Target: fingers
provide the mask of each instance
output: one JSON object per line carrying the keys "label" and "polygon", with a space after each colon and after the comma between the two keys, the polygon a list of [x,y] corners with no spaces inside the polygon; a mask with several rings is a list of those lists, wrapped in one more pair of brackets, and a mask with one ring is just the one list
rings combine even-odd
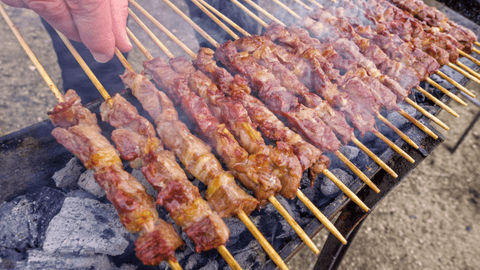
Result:
{"label": "fingers", "polygon": [[126,29],[128,13],[128,0],[111,0],[112,20],[112,28],[116,41],[116,46],[122,53],[128,52],[132,49],[132,45],[130,41],[127,36]]}
{"label": "fingers", "polygon": [[24,0],[25,5],[27,6],[46,20],[50,24],[56,29],[62,33],[68,38],[75,41],[81,41],[77,28],[70,13],[69,7],[67,5],[63,0],[52,0],[48,1],[38,0]]}
{"label": "fingers", "polygon": [[95,59],[99,62],[107,62],[113,57],[115,45],[115,37],[112,30],[112,18],[110,2],[107,0],[65,0],[70,10],[71,15],[76,26],[81,40],[91,52]]}

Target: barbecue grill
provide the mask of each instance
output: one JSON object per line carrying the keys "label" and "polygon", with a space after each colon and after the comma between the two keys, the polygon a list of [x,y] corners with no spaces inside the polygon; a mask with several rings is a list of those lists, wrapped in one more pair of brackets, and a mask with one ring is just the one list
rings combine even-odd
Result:
{"label": "barbecue grill", "polygon": [[[10,169],[2,171],[2,178],[8,181],[7,189],[3,189],[0,194],[1,201],[10,200],[17,196],[43,186],[55,187],[50,178],[52,174],[65,166],[72,156],[49,135],[53,127],[48,120],[35,125],[3,137],[0,142],[2,154],[0,160],[1,164],[7,164]],[[439,133],[439,139],[435,140],[410,124],[406,124],[402,129],[413,140],[422,147],[418,150],[411,149],[407,144],[393,134],[387,137],[396,139],[395,143],[407,151],[415,160],[414,164],[409,163],[392,150],[388,148],[379,149],[376,154],[389,165],[400,176],[395,179],[380,169],[378,165],[370,161],[366,165],[365,173],[373,182],[379,186],[381,193],[377,194],[357,180],[352,183],[350,188],[358,193],[359,197],[372,209],[383,198],[412,170],[424,159],[443,141],[443,137]],[[327,200],[316,200],[317,205],[327,217],[332,218],[340,214],[335,226],[345,235],[349,235],[348,240],[351,242],[367,214],[350,201],[343,194]],[[348,246],[342,246],[336,238],[330,236],[321,253],[318,267],[337,266]],[[278,243],[274,243],[274,247],[284,260],[290,259],[299,249],[302,245],[298,237],[290,235]],[[293,209],[299,211],[300,215],[308,215],[302,219],[301,224],[307,234],[311,236],[315,235],[322,227],[317,220],[298,209],[298,203],[295,201],[290,204]],[[227,246],[234,255],[238,255],[250,243],[248,239],[238,240]],[[269,259],[262,263],[257,261],[252,264],[255,268],[274,269],[275,265]],[[139,109],[141,107],[128,90],[122,94]],[[457,80],[460,84],[465,85],[469,80],[451,72],[447,74]],[[437,114],[441,108],[425,100],[427,106],[432,114]],[[204,263],[217,260],[218,254],[201,254],[205,256]],[[260,219],[269,216],[268,209],[264,209],[254,214]],[[109,139],[112,129],[108,124],[102,124],[102,129]],[[98,115],[99,101],[89,105],[90,109]],[[418,118],[430,128],[427,118],[417,114]],[[274,230],[271,235],[265,235],[269,240],[278,237]],[[449,101],[448,97],[442,95],[441,99],[444,103]],[[184,262],[194,254],[190,254],[179,261]],[[365,145],[369,143],[369,138],[364,138]],[[456,93],[457,89],[451,89],[452,93]],[[306,183],[304,182],[303,187],[306,191]],[[471,65],[472,68],[477,69],[476,65]],[[311,194],[314,198],[317,194]],[[278,220],[272,223],[280,223]]]}

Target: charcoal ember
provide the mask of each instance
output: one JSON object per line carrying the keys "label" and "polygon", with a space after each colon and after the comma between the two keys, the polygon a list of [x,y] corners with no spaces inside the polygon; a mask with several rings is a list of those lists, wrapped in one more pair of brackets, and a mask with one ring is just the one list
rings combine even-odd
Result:
{"label": "charcoal ember", "polygon": [[[235,260],[239,263],[242,268],[246,270],[251,269],[258,269],[262,267],[266,262],[269,258],[268,256],[260,245],[256,240],[252,240],[243,249],[235,250],[232,255],[234,256]],[[231,268],[225,267],[222,269],[229,269]]]}
{"label": "charcoal ember", "polygon": [[183,268],[185,270],[194,270],[199,269],[218,259],[218,252],[214,249],[215,250],[210,250],[205,252],[199,253],[195,253],[189,256]]}
{"label": "charcoal ember", "polygon": [[[9,202],[4,202],[0,207],[0,247],[7,249],[16,250],[22,254],[29,248],[34,248],[41,247],[45,236],[45,231],[51,220],[60,210],[66,196],[60,191],[47,187],[43,187],[33,192],[19,196]],[[1,254],[9,254],[5,249]]]}
{"label": "charcoal ember", "polygon": [[[325,176],[321,185],[321,191],[324,196],[329,197],[335,197],[339,195],[342,191],[329,179]],[[354,177],[349,174],[346,172],[340,169],[336,168],[331,171],[338,179],[348,187],[352,185],[354,181]]]}
{"label": "charcoal ember", "polygon": [[148,194],[156,199],[158,194],[158,192],[156,192],[154,188],[147,180],[141,171],[142,170],[134,169],[133,169],[131,173],[145,188],[147,193]]}
{"label": "charcoal ember", "polygon": [[58,171],[54,173],[53,177],[52,177],[55,182],[56,186],[65,190],[71,189],[75,187],[77,183],[79,177],[86,169],[77,157],[74,157],[67,163],[65,167]]}
{"label": "charcoal ember", "polygon": [[199,270],[215,270],[219,269],[219,264],[217,260],[213,260],[211,261],[206,265],[200,268]]}
{"label": "charcoal ember", "polygon": [[74,190],[73,190],[65,194],[66,197],[86,198],[96,200],[98,197],[85,190],[81,188],[79,188]]}
{"label": "charcoal ember", "polygon": [[122,254],[127,247],[129,243],[125,238],[129,234],[121,224],[115,209],[113,205],[100,203],[96,200],[68,197],[65,201],[61,210],[51,221],[48,227],[45,240],[43,245],[43,249],[48,252],[69,253],[73,253],[82,255],[98,253],[112,255],[117,255]]}
{"label": "charcoal ember", "polygon": [[35,249],[28,251],[28,260],[26,269],[33,270],[53,269],[57,269],[61,265],[61,269],[70,270],[97,269],[119,269],[111,263],[106,255],[100,254],[95,254],[87,255],[50,253],[42,250]]}
{"label": "charcoal ember", "polygon": [[94,177],[94,171],[92,170],[87,170],[83,174],[82,173],[78,179],[78,186],[98,198],[105,196],[105,192],[96,181]]}
{"label": "charcoal ember", "polygon": [[226,224],[230,231],[230,235],[229,240],[226,244],[226,247],[234,247],[231,249],[236,249],[234,246],[238,243],[245,237],[250,234],[250,233],[246,227],[243,223],[243,222],[238,219],[234,218],[226,218],[228,219],[224,219],[225,225]]}

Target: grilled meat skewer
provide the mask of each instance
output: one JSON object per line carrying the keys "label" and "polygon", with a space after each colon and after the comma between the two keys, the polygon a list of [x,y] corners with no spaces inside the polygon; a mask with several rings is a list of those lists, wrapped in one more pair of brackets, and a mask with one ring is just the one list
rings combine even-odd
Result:
{"label": "grilled meat skewer", "polygon": [[133,168],[140,168],[145,177],[158,193],[157,204],[164,206],[176,223],[195,243],[197,252],[205,251],[216,248],[221,245],[225,245],[228,240],[230,232],[226,225],[217,213],[213,212],[207,202],[203,200],[197,187],[190,182],[182,168],[177,163],[173,154],[163,148],[163,144],[156,136],[155,128],[148,120],[139,115],[136,108],[121,96],[118,94],[101,105],[100,110],[103,121],[107,121],[116,128],[112,133],[112,138],[123,159],[128,160]]}
{"label": "grilled meat skewer", "polygon": [[93,170],[95,179],[106,192],[108,198],[116,208],[122,223],[126,229],[132,232],[140,232],[140,236],[135,242],[136,255],[145,265],[158,265],[164,260],[175,260],[174,255],[175,250],[184,244],[171,224],[164,221],[158,217],[153,198],[146,193],[145,189],[134,177],[123,170],[123,165],[115,149],[106,138],[100,134],[101,130],[97,123],[96,116],[81,105],[80,97],[73,90],[69,90],[64,96],[65,102],[58,103],[49,114],[53,124],[57,127],[52,131],[52,135],[71,152],[79,158],[87,169]]}

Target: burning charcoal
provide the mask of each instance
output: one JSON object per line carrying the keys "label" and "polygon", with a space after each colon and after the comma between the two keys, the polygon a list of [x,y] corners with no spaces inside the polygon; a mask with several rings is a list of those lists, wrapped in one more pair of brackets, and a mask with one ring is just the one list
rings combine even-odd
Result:
{"label": "burning charcoal", "polygon": [[98,199],[97,198],[96,196],[90,193],[83,189],[79,188],[71,191],[65,194],[66,197],[86,198],[94,200]]}
{"label": "burning charcoal", "polygon": [[98,184],[94,178],[94,172],[91,170],[87,170],[79,177],[78,182],[78,186],[87,191],[98,198],[105,196],[105,192]]}
{"label": "burning charcoal", "polygon": [[[329,179],[325,177],[321,185],[321,190],[323,194],[327,197],[334,197],[338,196],[341,192],[341,190]],[[351,175],[344,171],[340,169],[333,169],[331,172],[341,181],[348,187],[349,186],[353,183],[354,179]]]}
{"label": "burning charcoal", "polygon": [[213,260],[208,263],[208,264],[198,270],[214,270],[218,269],[219,265],[219,263],[215,260]]}
{"label": "burning charcoal", "polygon": [[238,250],[233,254],[235,259],[239,263],[242,268],[246,270],[251,269],[255,269],[259,268],[264,265],[268,257],[260,245],[256,240],[252,240],[244,249]]}
{"label": "burning charcoal", "polygon": [[9,249],[15,250],[22,253],[28,248],[34,248],[41,247],[45,234],[45,230],[52,218],[60,211],[65,197],[63,193],[54,189],[46,187],[42,188],[26,195],[19,196],[10,202],[6,202],[0,205],[0,246]]}
{"label": "burning charcoal", "polygon": [[52,177],[55,182],[57,187],[64,189],[70,189],[75,186],[80,175],[86,170],[78,158],[74,157],[67,163],[65,167],[58,171],[54,173],[53,177]]}
{"label": "burning charcoal", "polygon": [[148,182],[141,171],[137,169],[133,169],[131,173],[146,189],[146,191],[149,195],[155,197],[153,198],[157,198],[158,192],[156,192],[152,185]]}
{"label": "burning charcoal", "polygon": [[43,247],[45,251],[50,252],[88,254],[99,253],[113,255],[118,255],[123,253],[129,243],[123,236],[128,234],[120,222],[114,206],[110,204],[103,204],[97,201],[89,199],[73,198],[66,198],[63,206],[59,214],[52,219],[46,233],[46,237]]}
{"label": "burning charcoal", "polygon": [[[210,251],[199,253],[192,254],[192,255],[188,257],[188,261],[186,263],[183,268],[185,270],[191,270],[198,269],[209,264],[213,261],[216,261],[218,256],[218,252],[215,250],[210,250]],[[207,269],[211,269],[209,268],[204,268]]]}
{"label": "burning charcoal", "polygon": [[229,219],[224,219],[225,222],[230,231],[230,237],[228,242],[227,243],[227,247],[231,244],[233,245],[237,243],[242,236],[246,233],[250,233],[247,229],[245,225],[238,219],[234,218],[227,218]]}
{"label": "burning charcoal", "polygon": [[113,266],[106,255],[85,255],[63,254],[55,254],[49,253],[41,250],[35,249],[37,250],[30,250],[28,253],[28,258],[27,269],[32,270],[54,269],[58,269],[59,265],[63,269],[73,269],[77,270],[84,269],[117,269],[114,265]]}

